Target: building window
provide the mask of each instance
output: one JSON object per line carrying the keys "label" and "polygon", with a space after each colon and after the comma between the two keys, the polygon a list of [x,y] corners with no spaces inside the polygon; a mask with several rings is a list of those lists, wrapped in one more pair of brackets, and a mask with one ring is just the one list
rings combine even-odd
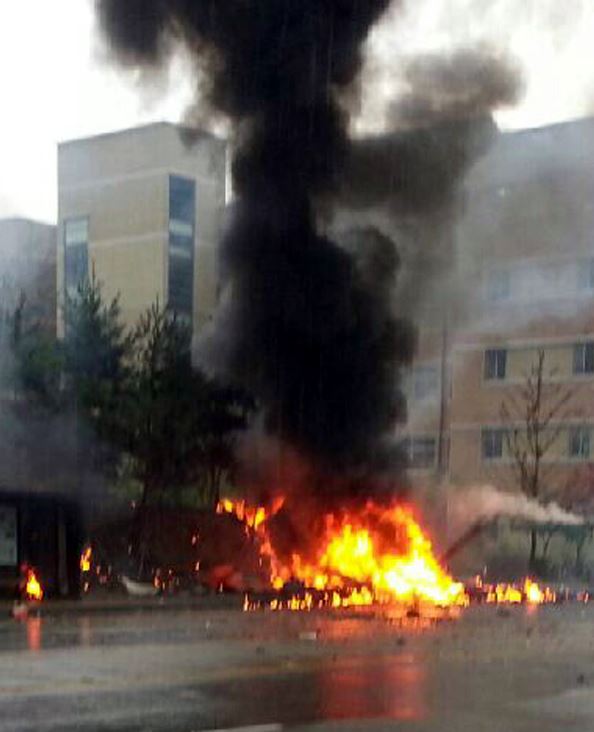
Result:
{"label": "building window", "polygon": [[578,343],[574,345],[573,367],[574,374],[590,374],[594,373],[594,342]]}
{"label": "building window", "polygon": [[408,460],[409,467],[415,469],[424,469],[431,468],[435,465],[436,459],[436,439],[433,437],[422,437],[410,437],[405,439],[402,444],[404,450]]}
{"label": "building window", "polygon": [[511,295],[511,281],[510,272],[505,270],[494,270],[487,273],[486,292],[488,301],[493,302],[501,301],[509,299]]}
{"label": "building window", "polygon": [[507,349],[488,349],[485,351],[484,366],[484,378],[487,380],[504,380],[506,377]]}
{"label": "building window", "polygon": [[582,459],[588,459],[590,456],[590,429],[586,427],[571,427],[569,430],[569,454],[571,458]]}
{"label": "building window", "polygon": [[438,375],[438,369],[434,366],[420,366],[413,369],[412,380],[412,395],[415,400],[422,400],[433,396],[437,393],[439,380]]}
{"label": "building window", "polygon": [[79,287],[88,277],[88,218],[84,217],[65,219],[64,224],[64,284],[66,293],[70,297],[75,297]]}
{"label": "building window", "polygon": [[482,457],[486,460],[494,460],[503,458],[505,430],[500,428],[496,429],[483,429],[481,434],[482,448]]}
{"label": "building window", "polygon": [[196,186],[193,180],[176,176],[169,176],[169,248],[168,305],[170,309],[190,319],[193,311],[194,278],[195,207]]}
{"label": "building window", "polygon": [[581,260],[578,264],[577,276],[578,278],[578,289],[582,291],[590,291],[594,290],[594,258]]}

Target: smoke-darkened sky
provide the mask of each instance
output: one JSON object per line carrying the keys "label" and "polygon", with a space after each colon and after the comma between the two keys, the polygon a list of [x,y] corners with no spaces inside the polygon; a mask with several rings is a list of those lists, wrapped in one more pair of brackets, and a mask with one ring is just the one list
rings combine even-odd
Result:
{"label": "smoke-darkened sky", "polygon": [[[127,79],[97,57],[91,0],[23,0],[0,3],[0,86],[3,96],[3,112],[0,122],[0,157],[3,173],[0,179],[0,215],[23,215],[53,221],[56,215],[56,143],[60,140],[89,135],[160,119],[178,120],[182,116],[190,96],[190,84],[182,61],[177,61],[175,85],[168,89],[163,77],[152,91],[140,93],[133,77]],[[526,77],[526,95],[516,107],[499,113],[498,121],[506,127],[533,127],[594,112],[594,65],[583,62],[588,59],[594,38],[594,4],[589,0],[572,0],[566,4],[555,0],[494,0],[487,4],[471,0],[407,0],[398,21],[389,17],[373,32],[370,44],[373,74],[363,98],[364,105],[356,127],[362,131],[380,129],[386,104],[398,89],[398,77],[391,72],[402,57],[485,42],[515,54]]]}

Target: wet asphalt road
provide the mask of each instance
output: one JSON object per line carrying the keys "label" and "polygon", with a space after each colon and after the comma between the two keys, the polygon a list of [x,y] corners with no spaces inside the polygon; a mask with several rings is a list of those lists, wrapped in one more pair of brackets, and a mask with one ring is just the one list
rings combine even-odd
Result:
{"label": "wet asphalt road", "polygon": [[318,724],[321,728],[478,731],[507,730],[525,731],[594,730],[594,605],[529,609],[517,608],[503,614],[493,607],[467,610],[460,619],[439,622],[409,621],[374,613],[324,612],[306,614],[175,611],[159,611],[32,618],[26,622],[0,621],[0,732],[88,732],[96,730],[185,732],[265,725],[264,732]]}

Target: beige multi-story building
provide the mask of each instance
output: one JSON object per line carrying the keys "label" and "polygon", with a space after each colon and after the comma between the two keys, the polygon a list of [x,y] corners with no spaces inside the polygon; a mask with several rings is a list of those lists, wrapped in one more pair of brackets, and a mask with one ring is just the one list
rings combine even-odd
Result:
{"label": "beige multi-story building", "polygon": [[467,294],[467,311],[462,313],[451,357],[450,434],[449,478],[454,484],[494,480],[505,486],[515,479],[505,431],[525,430],[528,403],[535,400],[525,392],[530,374],[534,380],[540,353],[543,359],[541,423],[553,414],[545,430],[542,489],[549,496],[557,494],[579,469],[594,457],[591,447],[594,424],[594,150],[594,120],[588,119],[529,131],[502,135],[497,145],[473,170],[468,182],[469,197],[466,215],[459,225],[458,241],[465,258],[463,280],[474,283]]}
{"label": "beige multi-story building", "polygon": [[76,292],[79,283],[92,272],[103,285],[105,298],[119,296],[124,324],[132,326],[146,309],[157,300],[191,321],[195,332],[211,317],[217,297],[216,244],[220,237],[226,197],[226,143],[212,135],[163,122],[59,144],[58,153],[58,191],[59,201],[57,282],[59,332],[63,332],[63,295]]}
{"label": "beige multi-story building", "polygon": [[542,419],[564,398],[548,425],[542,484],[547,497],[556,495],[594,456],[594,118],[532,130],[502,134],[486,156],[476,163],[467,178],[465,210],[455,230],[455,297],[443,303],[442,325],[421,330],[419,353],[409,378],[409,421],[405,431],[413,474],[420,483],[447,483],[457,486],[491,482],[504,489],[518,487],[505,431],[521,430],[525,425],[527,379],[544,353]]}
{"label": "beige multi-story building", "polygon": [[9,302],[0,303],[0,307],[14,308],[20,298],[24,297],[28,315],[43,326],[50,333],[55,332],[56,294],[55,284],[56,278],[56,226],[22,218],[8,218],[0,220],[0,280],[3,295]]}

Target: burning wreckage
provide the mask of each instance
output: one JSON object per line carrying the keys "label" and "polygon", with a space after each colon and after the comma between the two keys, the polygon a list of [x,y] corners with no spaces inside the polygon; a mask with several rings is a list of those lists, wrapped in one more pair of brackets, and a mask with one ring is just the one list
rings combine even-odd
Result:
{"label": "burning wreckage", "polygon": [[[182,566],[166,562],[152,567],[150,581],[138,582],[126,578],[124,583],[128,593],[137,596],[169,595],[202,587],[217,593],[230,593],[243,596],[243,611],[270,610],[308,611],[320,609],[380,608],[391,617],[414,617],[433,618],[454,617],[469,604],[538,605],[574,601],[589,602],[590,592],[571,593],[566,590],[541,586],[529,576],[517,582],[491,582],[481,574],[464,583],[456,580],[445,569],[447,562],[487,524],[481,521],[462,534],[441,556],[437,556],[412,507],[399,502],[379,504],[370,500],[363,506],[323,513],[310,522],[309,542],[300,541],[298,551],[294,542],[283,543],[291,516],[283,512],[286,500],[278,496],[268,507],[248,505],[245,500],[222,499],[217,506],[216,517],[208,512],[194,515],[181,532],[176,514],[164,520],[163,514],[156,534],[181,535],[186,545],[188,562]],[[118,579],[91,546],[86,546],[79,559],[84,592]],[[177,546],[172,555],[179,560],[180,550]],[[31,589],[37,579],[31,575]]]}
{"label": "burning wreckage", "polygon": [[[321,516],[319,536],[315,537],[315,548],[305,555],[294,551],[283,559],[275,550],[268,521],[274,521],[275,511],[267,512],[264,508],[248,509],[243,502],[235,503],[224,499],[219,505],[219,511],[232,513],[245,522],[246,529],[254,533],[264,565],[270,568],[270,584],[280,595],[270,597],[270,608],[309,609],[316,607],[345,607],[395,603],[413,606],[422,603],[446,607],[466,604],[467,600],[463,585],[454,581],[442,570],[433,554],[432,547],[409,508],[399,504],[385,506],[369,501],[362,510],[327,513]],[[246,595],[245,608],[258,607],[259,601]],[[282,505],[280,499],[275,506],[280,509]]]}
{"label": "burning wreckage", "polygon": [[[415,518],[411,508],[399,503],[388,506],[368,502],[362,510],[327,514],[321,517],[323,528],[312,553],[306,556],[294,552],[284,560],[277,555],[271,542],[272,523],[284,500],[278,499],[270,512],[263,507],[248,507],[245,502],[225,499],[218,503],[217,512],[234,515],[244,526],[246,534],[257,544],[261,559],[261,567],[268,570],[271,591],[246,592],[244,596],[244,610],[311,610],[319,608],[343,608],[382,605],[399,608],[414,614],[430,612],[435,608],[447,609],[467,607],[470,603],[541,605],[569,600],[568,593],[560,594],[528,577],[517,583],[490,583],[478,574],[469,584],[456,581],[444,570],[434,553],[431,543]],[[589,593],[583,591],[574,598],[588,603]],[[472,537],[477,533],[474,526],[465,537]],[[234,590],[243,589],[236,576]],[[459,548],[460,542],[456,542],[452,550]]]}

